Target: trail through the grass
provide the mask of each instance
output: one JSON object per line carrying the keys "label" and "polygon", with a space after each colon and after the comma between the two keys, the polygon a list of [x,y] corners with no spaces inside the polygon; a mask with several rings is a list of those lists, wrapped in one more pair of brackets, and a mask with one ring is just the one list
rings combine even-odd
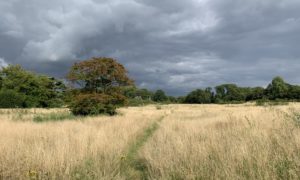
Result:
{"label": "trail through the grass", "polygon": [[145,129],[142,134],[138,136],[136,140],[131,144],[129,146],[128,150],[126,154],[121,160],[121,172],[126,178],[127,179],[148,179],[148,172],[145,160],[139,158],[138,156],[138,152],[144,145],[152,136],[158,129],[160,125],[160,123],[165,117],[166,116],[161,116],[161,117]]}

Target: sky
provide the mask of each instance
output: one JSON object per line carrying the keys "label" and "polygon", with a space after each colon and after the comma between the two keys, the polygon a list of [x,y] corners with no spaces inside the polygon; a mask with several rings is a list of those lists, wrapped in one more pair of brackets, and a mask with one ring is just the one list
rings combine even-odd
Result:
{"label": "sky", "polygon": [[294,0],[142,0],[25,0],[2,0],[0,4],[0,67],[9,64],[20,64],[26,69],[63,79],[73,63],[93,57],[111,57],[116,59],[128,69],[130,77],[135,80],[136,85],[141,88],[162,89],[171,95],[183,95],[195,89],[227,83],[235,83],[241,86],[266,86],[274,76],[281,76],[288,82],[294,84],[300,84],[300,0]]}

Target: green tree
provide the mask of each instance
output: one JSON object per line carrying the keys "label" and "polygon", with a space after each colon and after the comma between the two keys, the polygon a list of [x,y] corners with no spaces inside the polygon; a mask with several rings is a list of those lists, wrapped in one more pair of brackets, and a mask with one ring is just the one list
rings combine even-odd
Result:
{"label": "green tree", "polygon": [[185,98],[187,97],[183,96],[180,96],[176,98],[176,102],[179,103],[185,103]]}
{"label": "green tree", "polygon": [[288,97],[289,85],[290,84],[285,83],[285,82],[282,77],[276,76],[268,86],[266,89],[266,93],[269,98],[269,99],[273,100],[278,99],[283,99]]}
{"label": "green tree", "polygon": [[187,95],[184,102],[186,103],[199,104],[207,104],[212,102],[213,95],[211,91],[211,88],[207,88],[206,90],[198,89],[194,91],[193,91]]}
{"label": "green tree", "polygon": [[163,90],[158,90],[153,94],[152,99],[153,101],[158,102],[164,102],[168,100],[168,98]]}
{"label": "green tree", "polygon": [[1,88],[3,91],[8,90],[16,92],[18,94],[24,95],[25,99],[22,107],[52,107],[61,106],[63,103],[62,99],[64,94],[65,86],[62,82],[54,78],[43,75],[39,75],[25,70],[19,65],[10,65],[0,70]]}
{"label": "green tree", "polygon": [[300,86],[296,85],[290,85],[289,87],[288,94],[289,95],[287,95],[289,99],[294,100],[300,100]]}
{"label": "green tree", "polygon": [[122,88],[123,94],[127,97],[131,99],[136,98],[140,98],[144,100],[151,100],[151,98],[153,94],[152,92],[146,89],[140,89],[134,86],[126,86]]}
{"label": "green tree", "polygon": [[220,85],[215,88],[216,90],[216,97],[217,101],[222,102],[226,102],[235,101],[240,102],[245,101],[246,97],[246,90],[243,88],[238,87],[236,84],[222,84],[224,85]]}
{"label": "green tree", "polygon": [[261,99],[264,97],[265,89],[261,87],[253,87],[255,88],[250,88],[247,94],[246,101],[256,100]]}
{"label": "green tree", "polygon": [[125,86],[121,88],[122,90],[123,95],[130,99],[132,99],[136,97],[137,97],[137,88],[134,86]]}
{"label": "green tree", "polygon": [[153,95],[154,94],[150,91],[144,88],[145,89],[137,89],[136,95],[139,97],[140,97],[144,100],[151,100],[151,98]]}
{"label": "green tree", "polygon": [[168,96],[168,99],[170,103],[178,103],[178,99],[176,97],[172,96]]}
{"label": "green tree", "polygon": [[24,94],[17,93],[16,91],[10,90],[1,90],[0,93],[0,107],[3,108],[19,108],[24,106],[25,98]]}

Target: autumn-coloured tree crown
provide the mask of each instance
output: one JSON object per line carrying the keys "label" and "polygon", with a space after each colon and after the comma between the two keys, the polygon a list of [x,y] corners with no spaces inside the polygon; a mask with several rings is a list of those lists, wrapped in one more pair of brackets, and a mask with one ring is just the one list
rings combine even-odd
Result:
{"label": "autumn-coloured tree crown", "polygon": [[76,84],[84,88],[85,90],[97,92],[100,91],[104,92],[111,87],[113,87],[133,84],[133,80],[130,79],[127,74],[128,73],[122,64],[118,63],[115,59],[111,58],[101,57],[93,57],[93,58],[80,62],[76,63],[72,66],[70,71],[67,76],[67,79]]}

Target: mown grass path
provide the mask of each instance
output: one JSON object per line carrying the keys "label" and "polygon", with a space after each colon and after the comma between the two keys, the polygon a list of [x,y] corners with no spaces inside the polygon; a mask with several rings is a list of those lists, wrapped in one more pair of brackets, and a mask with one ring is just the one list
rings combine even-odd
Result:
{"label": "mown grass path", "polygon": [[137,137],[137,139],[130,145],[126,154],[122,159],[121,166],[121,172],[126,178],[127,179],[148,179],[148,173],[147,169],[146,162],[145,160],[138,157],[138,152],[159,127],[159,123],[166,117],[162,116],[161,117],[145,129],[141,135]]}

